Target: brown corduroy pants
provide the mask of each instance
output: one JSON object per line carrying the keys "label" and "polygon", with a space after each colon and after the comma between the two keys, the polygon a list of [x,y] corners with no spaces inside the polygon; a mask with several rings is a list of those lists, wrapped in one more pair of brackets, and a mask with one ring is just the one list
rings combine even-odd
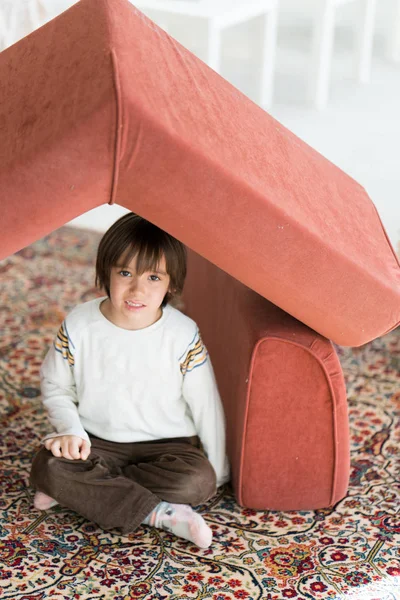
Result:
{"label": "brown corduroy pants", "polygon": [[209,499],[216,492],[216,476],[213,468],[202,450],[197,436],[186,438],[177,438],[135,443],[119,443],[107,441],[91,435],[91,452],[87,460],[71,460],[55,457],[45,447],[41,448],[34,458],[30,478],[31,485],[37,490],[45,493],[56,500],[60,505],[70,508],[105,529],[121,528],[123,533],[130,533],[137,528],[160,501],[197,505]]}

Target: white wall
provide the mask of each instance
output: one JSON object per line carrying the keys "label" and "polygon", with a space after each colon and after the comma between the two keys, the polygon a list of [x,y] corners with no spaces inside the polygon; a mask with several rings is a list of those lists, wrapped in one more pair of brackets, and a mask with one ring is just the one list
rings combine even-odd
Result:
{"label": "white wall", "polygon": [[106,231],[118,218],[130,211],[116,204],[112,205],[108,205],[101,206],[90,211],[69,222],[67,225],[102,232]]}

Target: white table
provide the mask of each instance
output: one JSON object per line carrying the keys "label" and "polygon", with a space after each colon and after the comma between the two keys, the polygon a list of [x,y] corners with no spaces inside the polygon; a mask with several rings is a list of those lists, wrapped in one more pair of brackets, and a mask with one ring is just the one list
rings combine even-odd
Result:
{"label": "white table", "polygon": [[376,0],[316,0],[313,38],[312,61],[310,80],[310,100],[314,107],[321,109],[325,107],[328,99],[332,57],[336,9],[341,5],[352,3],[358,4],[359,11],[357,20],[355,24],[356,36],[356,60],[355,65],[356,77],[360,82],[365,83],[369,81],[373,40],[374,25],[376,9]]}
{"label": "white table", "polygon": [[217,72],[220,73],[221,45],[221,34],[224,29],[244,22],[256,17],[262,17],[264,21],[264,28],[262,58],[262,72],[260,84],[260,105],[266,108],[271,105],[273,93],[273,80],[275,61],[275,53],[277,29],[278,0],[130,0],[140,11],[155,11],[166,14],[172,14],[198,18],[206,21],[208,33],[207,40],[207,64]]}

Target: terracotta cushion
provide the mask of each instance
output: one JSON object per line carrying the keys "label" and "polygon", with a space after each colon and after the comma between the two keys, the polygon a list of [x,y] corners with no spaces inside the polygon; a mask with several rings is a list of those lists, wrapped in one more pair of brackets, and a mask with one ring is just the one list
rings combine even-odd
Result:
{"label": "terracotta cushion", "polygon": [[359,184],[313,150],[155,25],[126,0],[82,0],[61,15],[0,54],[0,167],[1,221],[0,258],[9,255],[80,214],[102,204],[115,201],[156,223],[231,275],[328,338],[345,345],[361,345],[395,327],[400,321],[400,268],[372,202]]}
{"label": "terracotta cushion", "polygon": [[346,495],[349,475],[349,436],[346,392],[341,366],[331,342],[278,308],[192,251],[189,255],[189,269],[184,298],[185,311],[198,322],[212,360],[227,418],[227,445],[232,468],[232,482],[238,502],[244,506],[259,509],[292,510],[315,509],[330,506]]}

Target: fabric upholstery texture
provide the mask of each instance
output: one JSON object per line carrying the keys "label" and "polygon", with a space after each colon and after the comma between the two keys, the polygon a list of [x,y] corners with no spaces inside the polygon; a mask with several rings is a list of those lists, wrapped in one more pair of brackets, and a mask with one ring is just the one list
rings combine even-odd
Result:
{"label": "fabric upholstery texture", "polygon": [[232,481],[238,503],[256,509],[301,510],[321,508],[334,504],[346,494],[349,475],[349,443],[346,389],[339,359],[331,342],[278,308],[194,252],[189,252],[188,274],[184,297],[184,311],[197,321],[211,356],[227,418],[227,445],[232,467]]}
{"label": "fabric upholstery texture", "polygon": [[117,202],[157,224],[232,276],[323,335],[342,345],[361,345],[397,326],[400,319],[400,267],[374,206],[362,186],[313,150],[155,25],[126,0],[82,0],[61,15],[0,54],[0,167],[1,221],[0,257],[5,257],[88,210],[108,202]]}

